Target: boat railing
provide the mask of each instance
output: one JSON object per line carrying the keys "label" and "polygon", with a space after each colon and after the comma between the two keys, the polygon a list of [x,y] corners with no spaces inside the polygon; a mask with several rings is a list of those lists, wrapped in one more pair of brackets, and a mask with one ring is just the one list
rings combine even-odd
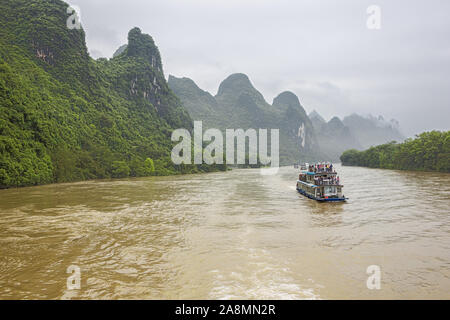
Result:
{"label": "boat railing", "polygon": [[315,185],[320,186],[338,186],[340,185],[340,181],[338,182],[337,180],[333,181],[327,181],[329,180],[321,181],[315,180],[314,183]]}
{"label": "boat railing", "polygon": [[330,174],[337,174],[337,172],[335,171],[329,171],[321,170],[323,171],[316,170],[318,171],[308,171],[315,174],[323,174],[321,173]]}

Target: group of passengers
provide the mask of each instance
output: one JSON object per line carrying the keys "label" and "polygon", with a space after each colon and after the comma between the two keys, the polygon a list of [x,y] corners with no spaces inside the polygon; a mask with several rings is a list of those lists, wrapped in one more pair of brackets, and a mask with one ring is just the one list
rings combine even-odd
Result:
{"label": "group of passengers", "polygon": [[340,178],[338,177],[330,177],[325,179],[322,177],[315,177],[314,180],[315,185],[340,185]]}
{"label": "group of passengers", "polygon": [[333,172],[333,165],[331,164],[326,164],[320,163],[318,164],[310,165],[309,167],[309,171],[312,172],[318,173],[327,172]]}

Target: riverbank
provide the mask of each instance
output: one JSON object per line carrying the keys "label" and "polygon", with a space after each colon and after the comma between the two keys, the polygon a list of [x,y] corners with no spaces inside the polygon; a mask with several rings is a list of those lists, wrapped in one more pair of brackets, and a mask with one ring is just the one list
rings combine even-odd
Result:
{"label": "riverbank", "polygon": [[52,185],[57,185],[72,184],[86,182],[110,182],[128,180],[133,180],[149,178],[154,177],[161,177],[182,176],[186,176],[200,174],[205,174],[219,172],[225,172],[230,171],[233,169],[226,166],[223,168],[212,167],[209,171],[203,171],[195,170],[183,172],[172,172],[165,174],[154,174],[147,176],[134,176],[118,178],[107,178],[101,179],[97,178],[89,179],[83,179],[71,181],[57,182],[52,182],[40,184],[31,185],[15,186],[4,186],[0,185],[0,190],[17,189],[32,188],[45,186]]}
{"label": "riverbank", "polygon": [[414,139],[409,139],[402,143],[393,142],[386,144],[370,148],[364,151],[350,150],[344,152],[340,158],[343,166],[359,166],[372,168],[391,169],[414,171],[437,172],[450,172],[450,132],[430,131],[432,132],[425,132],[419,135]]}

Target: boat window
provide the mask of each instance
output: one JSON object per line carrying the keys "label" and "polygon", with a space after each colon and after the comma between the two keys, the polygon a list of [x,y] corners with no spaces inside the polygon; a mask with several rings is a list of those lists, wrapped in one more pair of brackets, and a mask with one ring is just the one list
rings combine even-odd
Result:
{"label": "boat window", "polygon": [[328,186],[324,187],[324,195],[327,196],[336,195],[336,190],[337,190],[335,186]]}

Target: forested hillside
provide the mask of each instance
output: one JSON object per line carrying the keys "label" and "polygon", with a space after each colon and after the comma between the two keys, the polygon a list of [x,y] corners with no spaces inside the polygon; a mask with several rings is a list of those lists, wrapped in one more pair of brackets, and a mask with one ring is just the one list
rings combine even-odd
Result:
{"label": "forested hillside", "polygon": [[362,166],[376,168],[408,170],[414,170],[450,172],[450,132],[431,131],[420,134],[414,139],[408,139],[403,143],[399,144],[394,142],[370,148],[366,151],[348,150],[342,154],[341,159],[343,165],[356,166]]}
{"label": "forested hillside", "polygon": [[111,60],[101,59],[96,61],[89,56],[85,41],[85,32],[81,29],[68,29],[67,24],[67,4],[58,0],[1,0],[0,5],[0,187],[21,186],[99,178],[158,175],[162,175],[219,169],[215,167],[174,166],[169,158],[172,146],[170,139],[173,128],[192,128],[192,121],[179,100],[170,90],[164,77],[160,53],[152,38],[136,28],[130,31],[127,47]]}

